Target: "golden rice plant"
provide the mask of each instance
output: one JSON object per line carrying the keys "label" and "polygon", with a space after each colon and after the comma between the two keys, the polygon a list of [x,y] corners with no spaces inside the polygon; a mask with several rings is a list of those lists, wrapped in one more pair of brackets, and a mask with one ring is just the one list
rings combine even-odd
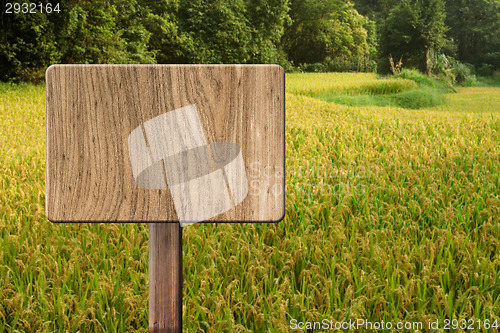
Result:
{"label": "golden rice plant", "polygon": [[[311,96],[314,91],[362,89],[380,81],[373,74],[287,74],[286,117],[286,218],[278,224],[196,224],[184,230],[184,330],[188,332],[289,332],[291,320],[306,321],[364,319],[371,321],[415,321],[424,323],[449,318],[500,321],[500,88],[461,88],[458,93],[447,95],[448,103],[434,108],[417,110],[389,107],[351,107],[325,102]],[[57,331],[74,332],[103,332],[148,331],[148,233],[146,224],[52,224],[44,216],[44,88],[39,86],[0,86],[0,302],[0,331],[13,332]]]}

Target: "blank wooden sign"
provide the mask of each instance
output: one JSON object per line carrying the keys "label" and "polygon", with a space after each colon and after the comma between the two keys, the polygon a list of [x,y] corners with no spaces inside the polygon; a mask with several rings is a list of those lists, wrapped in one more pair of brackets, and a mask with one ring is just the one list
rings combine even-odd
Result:
{"label": "blank wooden sign", "polygon": [[203,221],[238,222],[278,222],[284,215],[284,70],[276,65],[54,65],[47,70],[46,131],[47,140],[46,179],[46,212],[49,219],[55,222],[143,222],[180,221],[185,224]]}

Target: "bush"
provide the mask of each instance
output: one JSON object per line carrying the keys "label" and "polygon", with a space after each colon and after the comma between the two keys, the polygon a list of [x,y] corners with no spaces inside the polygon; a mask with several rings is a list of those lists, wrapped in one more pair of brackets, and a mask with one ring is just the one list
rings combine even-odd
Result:
{"label": "bush", "polygon": [[486,77],[490,76],[494,73],[494,69],[492,65],[484,63],[477,67],[476,72],[478,76],[481,76]]}
{"label": "bush", "polygon": [[439,77],[441,81],[445,82],[449,87],[453,86],[456,82],[456,76],[452,68],[452,63],[451,61],[453,58],[448,57],[444,54],[440,54],[437,56],[437,60],[433,70],[435,74]]}
{"label": "bush", "polygon": [[377,63],[375,60],[371,60],[367,57],[355,57],[345,58],[339,57],[334,59],[326,58],[323,62],[311,63],[305,63],[298,66],[302,72],[376,72],[377,68]]}
{"label": "bush", "polygon": [[456,90],[453,86],[453,81],[443,75],[439,75],[438,77],[430,77],[415,69],[404,69],[395,77],[405,79],[412,80],[417,83],[418,87],[427,87],[435,89],[441,93],[456,92]]}
{"label": "bush", "polygon": [[476,78],[474,74],[473,75],[474,70],[472,64],[463,63],[450,57],[451,68],[452,66],[452,71],[455,77],[455,83],[462,85],[468,86],[472,85],[476,82]]}
{"label": "bush", "polygon": [[403,69],[399,74],[394,77],[398,78],[412,80],[418,84],[416,85],[422,86],[435,87],[435,81],[428,76],[419,71],[415,69]]}

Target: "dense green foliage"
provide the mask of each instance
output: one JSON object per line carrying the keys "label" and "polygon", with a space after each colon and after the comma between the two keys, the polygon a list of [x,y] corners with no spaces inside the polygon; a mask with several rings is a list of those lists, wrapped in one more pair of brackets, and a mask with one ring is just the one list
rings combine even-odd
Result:
{"label": "dense green foliage", "polygon": [[5,81],[11,78],[17,78],[23,80],[28,80],[34,76],[40,76],[48,64],[59,61],[60,57],[60,53],[57,49],[53,34],[54,26],[46,15],[12,15],[2,14],[0,17],[0,80]]}
{"label": "dense green foliage", "polygon": [[4,6],[0,21],[0,80],[38,81],[43,78],[46,67],[53,63],[278,63],[288,69],[299,69],[307,71],[373,71],[390,72],[389,58],[401,61],[404,68],[416,68],[426,73],[446,77],[451,82],[469,84],[475,82],[473,74],[490,75],[500,68],[500,0],[381,0],[237,0],[233,1],[213,0],[103,0],[71,1],[61,1],[59,12],[28,14],[6,14]]}
{"label": "dense green foliage", "polygon": [[292,22],[287,28],[283,40],[284,49],[288,56],[289,60],[296,64],[317,63],[340,58],[346,59],[355,58],[362,58],[368,56],[367,32],[364,26],[368,21],[356,11],[351,3],[340,0],[293,0],[291,4],[290,17]]}
{"label": "dense green foliage", "polygon": [[446,28],[445,23],[445,15],[444,0],[403,0],[390,10],[382,31],[381,40],[381,55],[384,60],[393,55],[398,59],[403,59],[411,65],[416,67],[430,75],[434,65],[438,62],[434,59],[440,51],[444,44]]}
{"label": "dense green foliage", "polygon": [[278,46],[288,19],[288,4],[287,0],[217,1],[198,0],[194,1],[162,0],[121,0],[117,1],[93,0],[89,1],[62,1],[59,13],[13,14],[4,13],[0,18],[1,40],[0,53],[0,80],[26,80],[37,81],[43,77],[45,68],[52,63],[259,63],[287,63],[286,56]]}
{"label": "dense green foliage", "polygon": [[[355,8],[362,14],[375,21],[379,32],[379,70],[385,72],[389,71],[388,55],[392,55],[395,61],[402,59],[404,66],[418,68],[424,72],[447,76],[450,72],[463,72],[466,67],[480,75],[490,75],[500,68],[500,0],[379,0],[354,0]],[[463,83],[471,78],[464,79],[458,74],[457,83]]]}
{"label": "dense green foliage", "polygon": [[496,0],[455,0],[446,2],[447,17],[446,22],[449,27],[448,36],[455,42],[456,50],[452,54],[462,61],[473,64],[480,69],[480,74],[488,74],[492,68],[496,69],[500,68],[500,1]]}

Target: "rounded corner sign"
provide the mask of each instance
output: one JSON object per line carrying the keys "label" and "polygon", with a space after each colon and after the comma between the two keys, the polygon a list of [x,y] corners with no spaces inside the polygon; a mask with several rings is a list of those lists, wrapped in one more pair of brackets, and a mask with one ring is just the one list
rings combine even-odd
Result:
{"label": "rounded corner sign", "polygon": [[284,73],[281,67],[274,65],[54,65],[47,73],[46,86],[46,129],[47,133],[46,154],[46,210],[49,220],[60,222],[179,222],[182,226],[202,221],[225,222],[278,222],[284,217],[284,160]]}

